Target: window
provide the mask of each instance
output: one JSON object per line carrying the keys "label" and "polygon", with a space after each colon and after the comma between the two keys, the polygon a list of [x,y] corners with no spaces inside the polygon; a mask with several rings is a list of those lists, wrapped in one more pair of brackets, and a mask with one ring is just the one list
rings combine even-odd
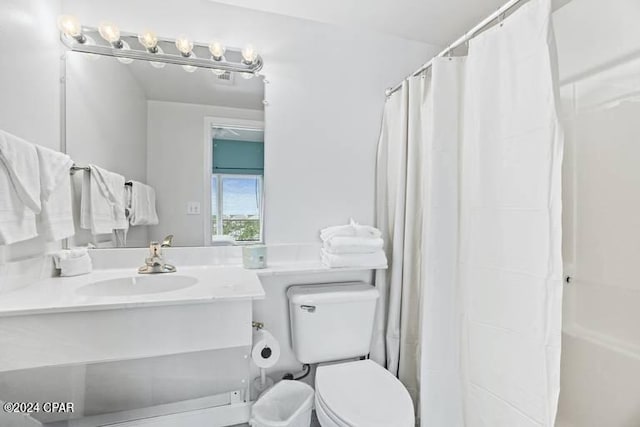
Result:
{"label": "window", "polygon": [[231,128],[214,128],[212,141],[213,147],[213,168],[211,178],[211,217],[212,243],[227,243],[231,241],[241,243],[258,242],[262,239],[263,169],[264,146],[262,130]]}

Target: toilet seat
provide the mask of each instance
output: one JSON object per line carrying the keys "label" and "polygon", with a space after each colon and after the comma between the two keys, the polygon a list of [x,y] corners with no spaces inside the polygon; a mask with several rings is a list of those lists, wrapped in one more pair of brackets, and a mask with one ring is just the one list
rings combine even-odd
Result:
{"label": "toilet seat", "polygon": [[319,366],[316,375],[316,410],[321,421],[325,420],[323,427],[328,423],[330,427],[413,427],[415,423],[413,406],[411,398],[402,383],[384,368],[370,360],[358,361],[331,365]]}

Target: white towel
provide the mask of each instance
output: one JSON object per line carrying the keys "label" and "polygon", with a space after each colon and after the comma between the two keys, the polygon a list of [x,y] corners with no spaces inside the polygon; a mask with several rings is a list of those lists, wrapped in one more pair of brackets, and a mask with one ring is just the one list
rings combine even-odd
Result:
{"label": "white towel", "polygon": [[90,273],[92,270],[92,262],[87,250],[87,248],[75,248],[67,250],[63,250],[53,253],[52,255],[56,268],[60,270],[60,275],[64,277],[70,277]]}
{"label": "white towel", "polygon": [[82,257],[88,253],[88,248],[84,247],[75,247],[75,248],[59,250],[50,254],[51,255],[55,265],[55,268],[60,269],[60,262],[61,260],[78,258]]}
{"label": "white towel", "polygon": [[131,185],[128,190],[130,196],[130,200],[128,204],[129,213],[128,218],[130,225],[134,226],[145,225],[155,225],[159,224],[159,221],[156,210],[156,200],[155,191],[151,186],[135,181],[131,181]]}
{"label": "white towel", "polygon": [[37,152],[35,146],[15,136],[0,130],[0,196],[0,245],[6,245],[16,242],[30,239],[37,236],[37,230],[35,216],[41,211],[40,198],[40,182]]}
{"label": "white towel", "polygon": [[330,227],[321,230],[320,235],[321,239],[325,241],[333,237],[357,237],[380,238],[382,233],[376,227],[361,225],[351,219],[350,224]]}
{"label": "white towel", "polygon": [[383,268],[387,268],[387,260],[384,251],[380,250],[373,253],[363,254],[335,254],[329,253],[323,248],[321,251],[322,264],[329,268],[369,268],[374,269]]}
{"label": "white towel", "polygon": [[16,192],[25,205],[35,213],[39,214],[41,209],[40,196],[40,186],[39,165],[36,146],[18,137],[0,130],[0,160],[4,165],[8,172]]}
{"label": "white towel", "polygon": [[73,162],[68,155],[40,146],[36,146],[39,162],[40,175],[41,203],[42,208],[40,216],[39,231],[47,240],[54,241],[63,239],[71,236],[75,233],[73,220],[70,171]]}
{"label": "white towel", "polygon": [[90,172],[85,172],[83,176],[81,204],[81,228],[89,229],[93,235],[104,234],[110,234],[115,230],[124,230],[129,229],[125,214],[125,190],[124,186],[125,180],[123,176],[103,169],[94,165],[90,165]]}
{"label": "white towel", "polygon": [[335,254],[364,254],[377,252],[383,248],[384,242],[382,238],[352,237],[346,237],[336,236],[324,241],[324,248],[328,253]]}

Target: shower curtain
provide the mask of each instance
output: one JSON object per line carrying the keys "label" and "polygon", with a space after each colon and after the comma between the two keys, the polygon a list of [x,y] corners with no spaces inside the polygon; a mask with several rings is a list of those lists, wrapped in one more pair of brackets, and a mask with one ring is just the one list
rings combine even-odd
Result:
{"label": "shower curtain", "polygon": [[530,0],[503,22],[471,40],[466,58],[437,58],[427,75],[409,79],[387,101],[379,144],[377,178],[377,223],[386,236],[390,270],[377,273],[376,283],[385,297],[378,313],[372,356],[400,378],[412,395],[422,425],[432,427],[483,426],[489,427],[554,426],[559,387],[560,341],[562,284],[561,235],[561,169],[563,140],[558,120],[555,48],[550,20],[551,0]]}

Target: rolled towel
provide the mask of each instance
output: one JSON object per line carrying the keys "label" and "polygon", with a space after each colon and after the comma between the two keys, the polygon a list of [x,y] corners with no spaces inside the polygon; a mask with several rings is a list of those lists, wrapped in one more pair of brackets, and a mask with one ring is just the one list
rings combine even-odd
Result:
{"label": "rolled towel", "polygon": [[60,275],[64,277],[70,277],[90,273],[92,270],[92,262],[87,250],[87,248],[74,248],[72,249],[63,250],[53,253],[52,255],[56,268],[60,270],[61,274]]}
{"label": "rolled towel", "polygon": [[380,238],[383,234],[376,228],[371,226],[361,225],[351,219],[350,224],[337,226],[328,227],[320,231],[320,238],[324,241],[334,237],[355,237],[376,238]]}
{"label": "rolled towel", "polygon": [[60,264],[61,276],[66,277],[79,276],[77,275],[89,274],[92,270],[92,262],[88,253],[80,257],[60,260]]}
{"label": "rolled towel", "polygon": [[377,252],[383,248],[384,242],[382,238],[350,237],[345,237],[337,236],[329,239],[324,242],[324,248],[328,253],[335,254],[364,254]]}
{"label": "rolled towel", "polygon": [[384,251],[380,250],[373,253],[363,254],[335,254],[329,253],[323,248],[321,251],[322,264],[329,268],[351,268],[358,267],[375,269],[382,268],[387,268],[387,260]]}

